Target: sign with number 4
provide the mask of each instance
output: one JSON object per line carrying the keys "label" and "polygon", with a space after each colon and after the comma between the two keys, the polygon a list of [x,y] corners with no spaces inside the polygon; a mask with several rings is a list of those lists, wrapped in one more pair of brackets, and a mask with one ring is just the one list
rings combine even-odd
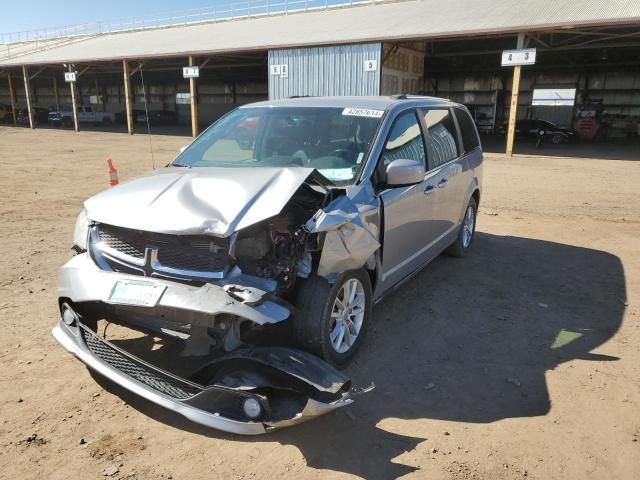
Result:
{"label": "sign with number 4", "polygon": [[534,48],[532,49],[528,49],[506,50],[502,52],[502,60],[501,65],[504,66],[529,65],[532,65],[536,63],[536,49]]}

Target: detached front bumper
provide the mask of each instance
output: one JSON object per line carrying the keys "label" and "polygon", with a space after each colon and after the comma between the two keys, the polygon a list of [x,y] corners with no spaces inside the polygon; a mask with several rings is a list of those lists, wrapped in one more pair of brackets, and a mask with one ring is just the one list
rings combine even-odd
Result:
{"label": "detached front bumper", "polygon": [[[352,403],[354,396],[367,390],[354,390],[349,379],[319,358],[302,351],[279,347],[243,347],[204,363],[196,363],[193,373],[184,378],[150,364],[96,334],[95,330],[82,323],[82,304],[86,302],[93,304],[107,303],[115,282],[125,280],[129,275],[102,271],[85,255],[77,255],[61,269],[59,294],[62,310],[69,309],[73,314],[60,320],[52,333],[61,345],[89,367],[122,387],[152,402],[175,412],[198,424],[232,433],[250,435],[265,433],[278,428],[294,425]],[[268,300],[246,302],[230,297],[222,286],[210,285],[196,287],[158,279],[147,279],[165,285],[166,289],[158,303],[159,307],[205,315],[229,314],[242,316],[261,324],[275,323],[288,316],[289,312],[282,306]],[[247,400],[260,412],[254,416],[247,413]],[[154,308],[145,308],[152,320]]]}

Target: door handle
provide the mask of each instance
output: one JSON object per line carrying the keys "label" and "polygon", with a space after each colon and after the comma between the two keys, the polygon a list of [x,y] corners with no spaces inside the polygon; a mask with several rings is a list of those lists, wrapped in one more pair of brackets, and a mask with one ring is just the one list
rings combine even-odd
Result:
{"label": "door handle", "polygon": [[439,189],[440,188],[444,188],[447,184],[448,180],[445,178],[444,178],[440,180],[437,185]]}
{"label": "door handle", "polygon": [[427,185],[425,189],[424,190],[424,194],[427,195],[428,195],[434,192],[436,188],[434,185]]}

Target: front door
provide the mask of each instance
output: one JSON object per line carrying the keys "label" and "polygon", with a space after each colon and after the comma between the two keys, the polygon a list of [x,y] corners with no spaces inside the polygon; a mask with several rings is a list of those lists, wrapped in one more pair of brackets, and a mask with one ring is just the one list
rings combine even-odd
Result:
{"label": "front door", "polygon": [[[382,251],[383,288],[394,284],[420,266],[427,260],[428,253],[425,248],[432,240],[430,196],[426,180],[422,183],[406,187],[389,188],[381,192],[381,198],[384,210],[384,243]],[[385,171],[388,164],[397,159],[409,159],[419,161],[426,165],[426,153],[421,123],[415,109],[401,113],[395,120],[385,144],[380,160],[379,170]]]}

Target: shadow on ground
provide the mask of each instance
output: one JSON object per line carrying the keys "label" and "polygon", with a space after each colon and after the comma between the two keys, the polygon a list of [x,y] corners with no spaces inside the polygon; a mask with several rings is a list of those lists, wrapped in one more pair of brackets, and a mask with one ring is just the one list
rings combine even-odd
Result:
{"label": "shadow on ground", "polygon": [[309,467],[344,472],[366,478],[396,478],[412,471],[414,467],[393,462],[395,458],[429,438],[442,435],[442,431],[423,431],[418,438],[382,430],[378,425],[384,419],[438,419],[455,422],[485,423],[507,418],[545,415],[550,410],[551,402],[545,380],[545,372],[569,360],[618,360],[590,352],[613,336],[620,326],[624,312],[625,280],[622,265],[617,257],[604,252],[532,239],[497,236],[478,232],[471,252],[465,260],[441,257],[414,279],[377,306],[367,340],[355,363],[346,371],[355,381],[364,384],[374,381],[378,387],[349,408],[349,415],[340,411],[302,425],[261,437],[241,438],[200,427],[175,414],[140,399],[101,378],[100,383],[143,413],[171,426],[206,436],[252,442],[277,442],[298,447]]}

